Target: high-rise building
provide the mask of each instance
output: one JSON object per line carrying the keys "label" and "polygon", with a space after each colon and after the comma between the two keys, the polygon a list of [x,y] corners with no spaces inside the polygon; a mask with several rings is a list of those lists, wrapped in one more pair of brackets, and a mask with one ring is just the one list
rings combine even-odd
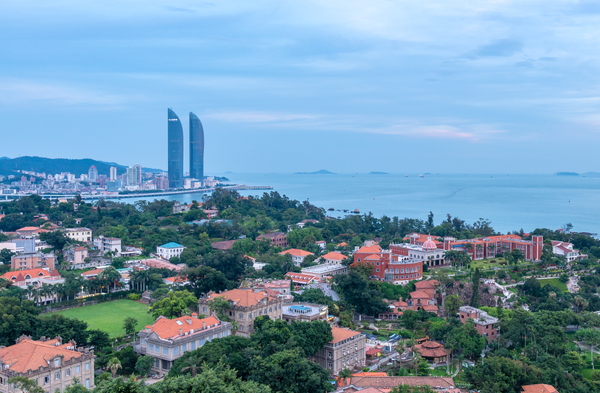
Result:
{"label": "high-rise building", "polygon": [[137,164],[133,166],[136,184],[137,185],[141,185],[142,183],[142,166],[139,164]]}
{"label": "high-rise building", "polygon": [[136,172],[134,167],[131,167],[127,168],[127,180],[126,182],[127,186],[137,186]]}
{"label": "high-rise building", "polygon": [[88,178],[90,182],[96,182],[98,177],[98,172],[95,166],[93,165],[89,168],[88,173]]}
{"label": "high-rise building", "polygon": [[117,168],[112,166],[110,168],[110,181],[113,181],[117,179]]}
{"label": "high-rise building", "polygon": [[204,173],[203,169],[204,157],[204,133],[202,124],[197,116],[192,112],[189,113],[190,151],[190,177],[199,180],[203,183]]}
{"label": "high-rise building", "polygon": [[172,109],[168,108],[168,168],[169,188],[183,188],[183,161],[184,157],[183,136],[183,131],[180,119],[178,117]]}

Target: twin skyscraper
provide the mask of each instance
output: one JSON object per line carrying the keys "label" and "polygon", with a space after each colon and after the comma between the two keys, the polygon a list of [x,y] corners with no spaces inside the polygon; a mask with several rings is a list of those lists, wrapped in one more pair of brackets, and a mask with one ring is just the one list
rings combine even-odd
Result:
{"label": "twin skyscraper", "polygon": [[[168,172],[169,188],[183,188],[183,178],[184,172],[183,168],[184,156],[184,141],[182,124],[178,116],[170,107],[168,110]],[[190,177],[204,183],[204,173],[203,169],[204,157],[204,136],[203,127],[198,117],[193,112],[189,112],[189,119],[190,164]]]}

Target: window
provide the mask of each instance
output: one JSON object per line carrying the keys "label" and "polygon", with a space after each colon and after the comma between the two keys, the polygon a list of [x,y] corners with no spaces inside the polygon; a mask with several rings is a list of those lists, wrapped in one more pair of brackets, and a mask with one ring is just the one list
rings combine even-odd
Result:
{"label": "window", "polygon": [[178,346],[174,348],[174,355],[180,354],[179,353],[179,348]]}
{"label": "window", "polygon": [[259,316],[262,316],[262,310],[259,311]]}
{"label": "window", "polygon": [[46,384],[50,382],[50,378],[49,376],[45,376],[44,379],[44,384]]}
{"label": "window", "polygon": [[196,341],[194,341],[190,344],[190,348],[192,351],[196,349]]}
{"label": "window", "polygon": [[60,360],[61,359],[58,358],[54,359],[54,365],[55,367],[59,367],[60,365]]}
{"label": "window", "polygon": [[56,372],[55,375],[55,380],[59,380],[61,376],[61,373],[60,372]]}
{"label": "window", "polygon": [[168,355],[169,353],[169,351],[167,347],[163,347],[163,353],[164,355]]}
{"label": "window", "polygon": [[270,307],[269,310],[269,312],[272,312],[272,307]]}
{"label": "window", "polygon": [[221,333],[218,333],[217,336],[217,338],[221,338]]}
{"label": "window", "polygon": [[149,344],[149,351],[153,351],[155,350],[154,348],[154,344]]}
{"label": "window", "polygon": [[90,380],[88,379],[86,379],[85,383],[85,387],[89,389],[90,387]]}
{"label": "window", "polygon": [[85,370],[89,370],[90,368],[90,363],[89,362],[85,364]]}
{"label": "window", "polygon": [[376,269],[376,272],[379,272],[379,269]]}
{"label": "window", "polygon": [[252,319],[252,313],[249,313],[248,315],[248,319]]}
{"label": "window", "polygon": [[182,344],[181,348],[182,352],[182,353],[186,351],[187,350],[187,346],[186,344]]}
{"label": "window", "polygon": [[202,339],[198,340],[198,347],[201,347],[203,344],[204,346],[205,340],[206,339]]}
{"label": "window", "polygon": [[240,319],[244,319],[244,314],[240,313],[239,316]]}
{"label": "window", "polygon": [[78,366],[80,365],[76,366],[76,370],[75,371],[76,373],[80,373],[80,366]]}
{"label": "window", "polygon": [[66,369],[65,374],[66,376],[70,376],[71,372],[70,368],[68,369]]}
{"label": "window", "polygon": [[203,312],[207,312],[208,310],[208,308],[207,307],[203,307]]}
{"label": "window", "polygon": [[240,324],[239,329],[242,333],[244,331],[244,327],[245,326],[241,325]]}

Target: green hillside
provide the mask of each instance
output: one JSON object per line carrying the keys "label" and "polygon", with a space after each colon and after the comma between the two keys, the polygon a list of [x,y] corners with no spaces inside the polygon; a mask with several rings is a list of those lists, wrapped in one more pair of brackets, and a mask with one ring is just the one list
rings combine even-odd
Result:
{"label": "green hillside", "polygon": [[[33,156],[24,156],[16,158],[4,158],[0,159],[0,175],[7,175],[12,174],[17,170],[22,170],[39,172],[43,172],[47,174],[55,174],[65,172],[73,173],[77,176],[88,173],[90,166],[95,165],[99,174],[109,175],[109,170],[111,166],[115,166],[119,175],[125,173],[127,166],[90,159],[56,159]],[[162,170],[149,168],[142,168],[146,172],[162,172]]]}

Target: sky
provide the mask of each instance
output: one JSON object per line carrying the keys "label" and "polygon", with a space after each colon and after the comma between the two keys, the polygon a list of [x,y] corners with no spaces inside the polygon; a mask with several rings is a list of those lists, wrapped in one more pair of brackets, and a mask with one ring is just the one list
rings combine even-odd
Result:
{"label": "sky", "polygon": [[[187,142],[188,112],[199,115],[205,130],[205,173],[242,172],[265,173],[328,170],[340,173],[382,171],[393,173],[551,173],[559,171],[600,171],[597,149],[600,137],[600,2],[584,0],[531,1],[527,0],[450,0],[202,1],[104,0],[100,2],[23,0],[3,2],[0,18],[0,156],[33,155],[58,158],[87,158],[167,169],[167,108],[172,108],[182,120]],[[185,169],[190,154],[186,144]]]}

